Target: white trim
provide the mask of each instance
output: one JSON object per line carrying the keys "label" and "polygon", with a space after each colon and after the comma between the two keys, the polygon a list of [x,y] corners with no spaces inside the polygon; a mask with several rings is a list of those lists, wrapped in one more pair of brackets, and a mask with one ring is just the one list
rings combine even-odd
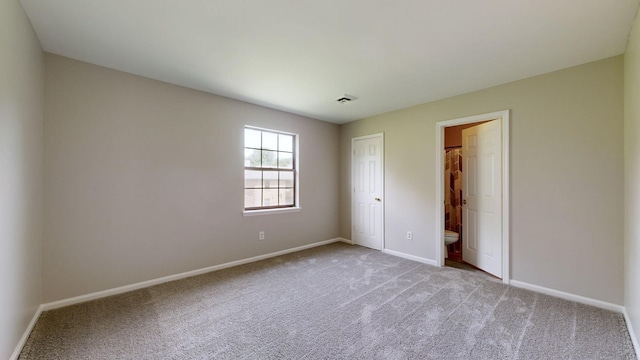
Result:
{"label": "white trim", "polygon": [[[353,183],[354,177],[354,172],[353,161],[355,148],[354,147],[355,141],[376,138],[381,138],[381,155],[380,159],[381,163],[381,205],[381,230],[380,249],[381,251],[385,249],[385,201],[386,203],[385,194],[385,167],[384,163],[385,153],[384,147],[385,143],[384,138],[384,133],[377,133],[369,135],[355,137],[351,139],[351,149],[350,160],[351,158],[350,169],[351,174],[350,183],[350,189],[349,193],[351,199],[350,203],[351,209],[351,239],[355,239],[353,222],[354,216],[354,206],[353,199],[354,187]],[[355,241],[351,240],[354,245]]]}
{"label": "white trim", "polygon": [[244,125],[242,138],[243,140],[243,152],[246,144],[244,142],[245,130],[248,128],[254,130],[294,136],[294,171],[295,177],[294,181],[295,193],[294,191],[295,199],[294,200],[296,207],[292,208],[262,209],[252,210],[243,210],[243,216],[269,215],[277,213],[285,213],[298,212],[301,210],[300,195],[300,160],[299,162],[300,154],[299,148],[300,138],[300,134],[294,133],[249,125]]}
{"label": "white trim", "polygon": [[634,347],[635,353],[636,355],[640,354],[640,344],[639,344],[632,325],[631,320],[628,314],[626,307],[623,307],[623,314],[626,325],[633,345]]}
{"label": "white trim", "polygon": [[296,133],[279,130],[268,128],[261,127],[249,125],[244,125],[244,128],[249,128],[254,130],[270,132],[274,133],[278,133],[282,134],[289,135],[297,136],[298,134]]}
{"label": "white trim", "polygon": [[354,241],[350,239],[342,238],[337,238],[340,239],[339,241],[343,242],[350,245],[355,245]]}
{"label": "white trim", "polygon": [[510,147],[509,140],[509,125],[510,117],[509,110],[505,110],[490,113],[443,121],[436,122],[436,238],[441,240],[436,241],[436,266],[444,266],[444,191],[443,187],[444,169],[443,153],[444,145],[444,131],[445,127],[460,125],[490,120],[498,120],[501,122],[502,144],[502,282],[509,285],[510,279],[510,226],[510,210],[509,206],[510,202],[509,163],[509,151]]}
{"label": "white trim", "polygon": [[435,213],[436,217],[436,224],[435,228],[436,232],[435,236],[436,242],[436,266],[442,267],[445,263],[444,256],[444,203],[445,199],[444,194],[444,159],[445,155],[444,146],[444,141],[445,125],[441,124],[441,122],[437,122],[436,125],[436,203],[436,209]]}
{"label": "white trim", "polygon": [[561,291],[515,280],[511,280],[510,285],[520,288],[533,291],[544,294],[563,299],[576,302],[619,313],[624,313],[624,308],[623,306],[595,299]]}
{"label": "white trim", "polygon": [[248,210],[243,210],[243,216],[248,217],[252,216],[271,215],[287,213],[291,213],[300,212],[302,208],[298,207],[293,207],[289,208],[282,208],[270,209]]}
{"label": "white trim", "polygon": [[391,255],[415,261],[429,265],[436,266],[437,266],[437,264],[435,260],[425,258],[405,253],[387,249],[383,249],[382,252]]}
{"label": "white trim", "polygon": [[502,228],[503,240],[502,257],[503,263],[502,267],[503,271],[503,282],[509,285],[510,277],[510,164],[510,114],[509,110],[504,110],[502,118],[502,144],[503,148],[502,157],[502,163],[503,167],[502,172],[503,195],[502,204]]}
{"label": "white trim", "polygon": [[204,268],[168,276],[137,283],[74,297],[43,304],[41,307],[42,311],[46,311],[80,303],[101,298],[124,293],[172,281],[220,270],[231,267],[245,264],[270,258],[315,247],[326,245],[337,242],[344,241],[341,237],[314,243],[271,253],[212,266]]}
{"label": "white trim", "polygon": [[8,360],[17,360],[36,323],[44,309],[43,310],[43,305],[39,305],[39,306],[26,329],[15,348],[14,351]]}

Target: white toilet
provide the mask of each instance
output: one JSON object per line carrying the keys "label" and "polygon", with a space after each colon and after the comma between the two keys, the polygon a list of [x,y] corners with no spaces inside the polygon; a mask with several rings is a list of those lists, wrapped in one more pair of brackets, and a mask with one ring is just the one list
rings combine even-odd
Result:
{"label": "white toilet", "polygon": [[445,245],[450,245],[458,241],[459,239],[459,234],[456,232],[448,230],[445,230],[444,241],[445,239]]}
{"label": "white toilet", "polygon": [[[444,241],[446,246],[450,245],[458,241],[459,239],[459,234],[456,232],[448,230],[445,230]],[[445,258],[448,258],[448,252],[446,248],[445,251]]]}

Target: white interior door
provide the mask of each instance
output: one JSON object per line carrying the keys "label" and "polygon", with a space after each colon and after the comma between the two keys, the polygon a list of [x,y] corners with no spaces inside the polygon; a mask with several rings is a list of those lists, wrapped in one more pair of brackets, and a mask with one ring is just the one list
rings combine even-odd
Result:
{"label": "white interior door", "polygon": [[353,187],[352,208],[352,241],[356,244],[382,251],[383,244],[383,134],[369,136],[352,139],[352,183]]}
{"label": "white interior door", "polygon": [[463,222],[462,240],[463,244],[463,260],[489,273],[501,278],[502,274],[502,165],[501,126],[499,121],[494,120],[462,131],[463,148],[462,152],[463,160]]}

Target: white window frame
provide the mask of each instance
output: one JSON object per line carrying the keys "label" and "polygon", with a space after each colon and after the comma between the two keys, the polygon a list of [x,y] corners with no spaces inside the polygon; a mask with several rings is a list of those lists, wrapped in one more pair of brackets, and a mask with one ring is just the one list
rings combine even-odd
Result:
{"label": "white window frame", "polygon": [[[243,160],[244,158],[244,148],[245,150],[244,138],[245,130],[248,129],[270,132],[280,134],[293,136],[294,142],[293,146],[294,190],[294,205],[285,207],[265,208],[246,209],[244,206],[244,179],[245,179],[243,174],[243,216],[249,216],[266,215],[284,213],[298,212],[301,210],[300,203],[300,187],[299,176],[300,172],[299,163],[299,136],[298,134],[280,130],[259,127],[246,125],[243,128]],[[243,173],[246,168],[246,166],[243,166]]]}

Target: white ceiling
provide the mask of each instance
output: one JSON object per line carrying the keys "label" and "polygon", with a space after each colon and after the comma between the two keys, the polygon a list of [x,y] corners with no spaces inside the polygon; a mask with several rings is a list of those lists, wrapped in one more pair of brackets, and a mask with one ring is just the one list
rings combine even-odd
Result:
{"label": "white ceiling", "polygon": [[[20,0],[45,51],[155,79],[323,120],[341,123],[484,88],[624,53],[629,32],[640,0],[257,0]],[[334,101],[346,93],[359,99],[346,105]]]}

